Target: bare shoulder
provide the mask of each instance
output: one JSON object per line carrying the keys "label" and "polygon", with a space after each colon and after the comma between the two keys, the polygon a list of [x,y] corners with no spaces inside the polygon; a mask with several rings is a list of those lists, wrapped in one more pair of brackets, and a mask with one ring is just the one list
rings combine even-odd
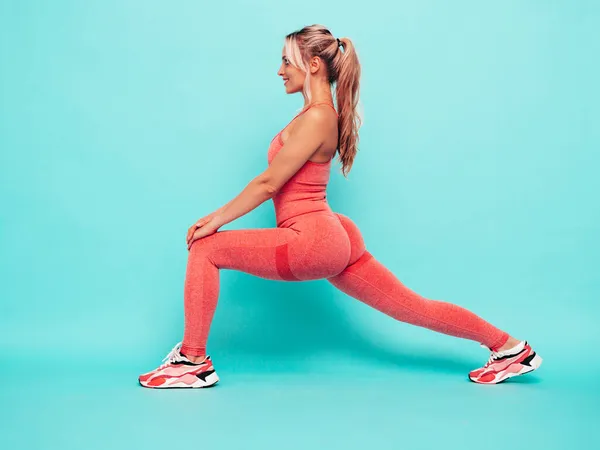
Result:
{"label": "bare shoulder", "polygon": [[315,105],[306,111],[297,119],[297,123],[292,123],[289,128],[288,132],[281,135],[282,142],[287,143],[291,142],[290,138],[300,138],[308,145],[313,146],[316,150],[317,154],[310,159],[314,162],[325,162],[329,160],[335,152],[337,145],[337,115],[331,107],[326,105]]}
{"label": "bare shoulder", "polygon": [[318,105],[312,107],[301,116],[299,121],[301,124],[298,128],[311,132],[316,132],[325,136],[334,128],[337,126],[337,116],[331,108],[325,105]]}
{"label": "bare shoulder", "polygon": [[307,111],[304,115],[306,118],[318,123],[325,124],[329,124],[337,121],[337,117],[335,113],[332,108],[326,105],[315,105]]}

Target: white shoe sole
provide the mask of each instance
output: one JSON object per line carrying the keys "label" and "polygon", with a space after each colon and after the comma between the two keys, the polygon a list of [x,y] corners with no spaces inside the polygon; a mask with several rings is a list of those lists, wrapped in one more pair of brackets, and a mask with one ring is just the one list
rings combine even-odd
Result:
{"label": "white shoe sole", "polygon": [[199,378],[191,385],[181,382],[173,383],[168,385],[154,386],[149,386],[140,382],[143,387],[155,389],[183,388],[204,388],[214,386],[220,380],[216,372],[214,372],[207,376],[205,382]]}

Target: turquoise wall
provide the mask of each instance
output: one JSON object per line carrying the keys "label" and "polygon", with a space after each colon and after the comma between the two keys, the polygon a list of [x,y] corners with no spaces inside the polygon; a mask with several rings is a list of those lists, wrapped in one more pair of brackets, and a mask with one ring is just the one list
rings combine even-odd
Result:
{"label": "turquoise wall", "polygon": [[[359,153],[347,180],[335,163],[327,196],[333,209],[350,217],[361,227],[368,249],[408,286],[427,297],[449,301],[470,309],[516,337],[529,340],[546,360],[538,380],[593,386],[600,365],[594,355],[598,348],[600,219],[598,170],[600,141],[598,3],[590,1],[420,2],[229,1],[224,3],[192,1],[0,1],[0,357],[7,365],[16,352],[36,357],[58,374],[68,366],[86,380],[92,371],[123,374],[123,382],[135,386],[137,374],[154,368],[183,334],[183,285],[187,254],[184,235],[194,221],[232,199],[265,167],[268,143],[302,105],[302,95],[287,95],[277,74],[284,35],[312,23],[326,24],[336,37],[349,37],[356,44],[363,69],[361,97],[364,114]],[[232,271],[221,271],[221,296],[209,339],[209,352],[231,381],[257,370],[301,374],[308,359],[317,358],[322,365],[369,357],[369,364],[395,364],[395,377],[424,376],[431,371],[466,382],[466,370],[488,358],[477,344],[402,324],[342,294],[324,280],[301,283],[275,282]],[[268,202],[222,229],[275,227],[272,203]]]}

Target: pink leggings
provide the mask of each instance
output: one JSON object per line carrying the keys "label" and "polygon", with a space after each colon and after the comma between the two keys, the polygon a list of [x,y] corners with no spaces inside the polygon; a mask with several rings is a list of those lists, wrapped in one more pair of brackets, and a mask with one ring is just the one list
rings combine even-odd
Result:
{"label": "pink leggings", "polygon": [[268,279],[293,281],[310,280],[325,278],[343,292],[398,320],[447,334],[476,341],[496,351],[508,340],[509,335],[466,309],[448,302],[426,299],[407,288],[384,266],[367,251],[359,229],[349,218],[341,214],[325,211],[305,214],[289,219],[276,228],[232,230],[220,231],[194,242],[189,253],[184,292],[185,326],[182,353],[191,356],[204,356],[210,327],[217,304],[219,292],[219,269],[232,269]]}

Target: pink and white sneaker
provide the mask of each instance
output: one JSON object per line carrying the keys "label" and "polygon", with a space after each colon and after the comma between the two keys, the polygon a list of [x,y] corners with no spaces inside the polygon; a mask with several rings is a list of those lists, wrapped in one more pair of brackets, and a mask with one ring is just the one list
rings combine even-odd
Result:
{"label": "pink and white sneaker", "polygon": [[151,388],[201,388],[215,385],[219,380],[212,363],[211,357],[208,354],[203,361],[199,363],[193,363],[179,352],[183,342],[179,342],[163,360],[164,363],[154,370],[150,372],[140,375],[138,379],[140,384],[144,387]]}
{"label": "pink and white sneaker", "polygon": [[482,343],[481,346],[491,351],[491,355],[487,363],[481,368],[474,370],[469,373],[469,379],[474,382],[485,384],[497,384],[511,377],[524,374],[532,371],[540,367],[542,359],[531,347],[526,341],[522,341],[513,348],[500,352],[494,352]]}

